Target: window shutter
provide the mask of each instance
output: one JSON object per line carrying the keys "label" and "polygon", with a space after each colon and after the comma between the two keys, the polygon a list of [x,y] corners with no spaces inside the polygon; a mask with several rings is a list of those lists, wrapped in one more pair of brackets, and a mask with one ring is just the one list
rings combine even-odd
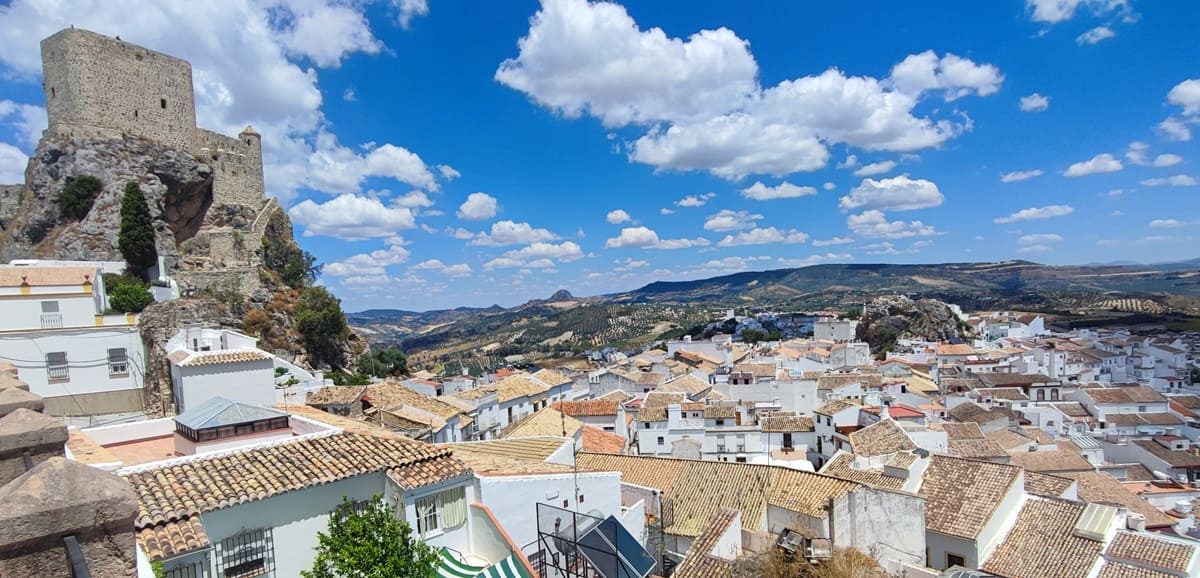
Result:
{"label": "window shutter", "polygon": [[442,493],[442,520],[446,528],[455,527],[465,523],[466,517],[465,488],[464,487],[453,488]]}

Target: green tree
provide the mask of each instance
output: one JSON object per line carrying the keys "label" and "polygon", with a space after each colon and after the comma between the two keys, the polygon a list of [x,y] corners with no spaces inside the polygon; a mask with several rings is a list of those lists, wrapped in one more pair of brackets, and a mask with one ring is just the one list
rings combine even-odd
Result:
{"label": "green tree", "polygon": [[361,355],[359,362],[359,372],[364,374],[382,378],[390,376],[404,375],[408,373],[407,357],[400,349],[389,347]]}
{"label": "green tree", "polygon": [[321,269],[314,256],[301,248],[293,241],[275,232],[286,226],[281,214],[274,215],[263,237],[263,263],[266,268],[278,274],[285,284],[297,289],[311,285],[319,276]]}
{"label": "green tree", "polygon": [[315,366],[322,362],[334,367],[342,365],[341,344],[348,334],[349,329],[340,305],[340,301],[323,287],[308,287],[303,290],[295,309],[296,328],[302,335],[305,346]]}
{"label": "green tree", "polygon": [[155,300],[145,284],[138,278],[126,276],[116,277],[112,286],[107,285],[109,279],[105,279],[111,309],[118,312],[127,313],[135,313],[140,312]]}
{"label": "green tree", "polygon": [[103,188],[103,184],[98,178],[88,175],[83,175],[76,177],[68,177],[64,186],[60,191],[57,198],[61,217],[66,219],[81,220],[90,212],[96,197]]}
{"label": "green tree", "polygon": [[355,504],[346,498],[330,517],[327,531],[319,533],[315,559],[311,570],[300,572],[304,578],[436,578],[439,556],[435,550],[416,538],[407,523],[397,518],[377,493],[367,504]]}
{"label": "green tree", "polygon": [[146,199],[137,182],[131,181],[125,185],[120,212],[120,226],[118,236],[118,246],[124,258],[140,276],[144,276],[147,270],[157,263],[154,229]]}
{"label": "green tree", "polygon": [[740,334],[743,342],[754,344],[764,340],[768,334],[760,330],[752,329],[745,329]]}

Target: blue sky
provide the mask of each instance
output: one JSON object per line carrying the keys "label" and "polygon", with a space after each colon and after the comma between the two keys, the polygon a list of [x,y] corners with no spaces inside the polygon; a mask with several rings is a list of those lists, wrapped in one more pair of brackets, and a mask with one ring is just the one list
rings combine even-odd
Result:
{"label": "blue sky", "polygon": [[380,307],[422,310],[463,305],[512,305],[565,288],[581,296],[620,291],[651,282],[829,262],[949,262],[1022,258],[1053,264],[1194,259],[1200,208],[1195,132],[1200,131],[1200,3],[1105,0],[887,3],[665,2],[589,3],[583,0],[489,2],[290,0],[195,3],[79,0],[14,0],[0,5],[6,49],[0,56],[0,181],[17,180],[44,124],[37,41],[70,23],[187,58],[194,66],[200,124],[232,135],[249,123],[264,134],[268,190],[287,206],[302,245],[326,264],[323,280],[351,310]]}

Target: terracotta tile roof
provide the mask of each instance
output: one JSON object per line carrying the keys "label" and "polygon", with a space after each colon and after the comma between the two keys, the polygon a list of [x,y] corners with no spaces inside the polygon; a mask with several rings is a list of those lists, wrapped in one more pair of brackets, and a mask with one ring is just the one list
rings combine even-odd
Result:
{"label": "terracotta tile roof", "polygon": [[96,442],[84,432],[78,429],[69,429],[66,447],[71,453],[71,458],[78,462],[90,465],[109,464],[114,464],[121,461],[118,457]]}
{"label": "terracotta tile roof", "polygon": [[134,526],[140,535],[151,529],[155,538],[174,531],[167,525],[182,523],[200,514],[247,502],[261,500],[288,492],[387,469],[409,488],[469,474],[468,466],[451,457],[449,451],[396,436],[387,437],[348,433],[336,433],[324,436],[291,440],[263,447],[173,460],[164,463],[123,469],[119,473],[134,489],[141,504]]}
{"label": "terracotta tile roof", "polygon": [[1080,390],[1086,395],[1099,404],[1149,403],[1164,403],[1168,400],[1160,393],[1146,386],[1133,386],[1131,387],[1114,387],[1092,388]]}
{"label": "terracotta tile roof", "polygon": [[1005,495],[1016,483],[1022,469],[1015,466],[934,454],[923,474],[923,479],[919,493],[926,497],[926,526],[928,530],[973,541],[994,513]]}
{"label": "terracotta tile roof", "polygon": [[1176,575],[1157,571],[1113,561],[1107,561],[1096,578],[1180,578]]}
{"label": "terracotta tile roof", "polygon": [[1092,416],[1085,407],[1078,402],[1056,402],[1046,404],[1058,410],[1066,416],[1077,418],[1089,418]]}
{"label": "terracotta tile roof", "polygon": [[834,400],[828,402],[814,410],[814,413],[828,416],[832,416],[837,413],[845,409],[853,407],[858,407],[858,404],[845,400]]}
{"label": "terracotta tile roof", "polygon": [[627,445],[627,439],[615,433],[606,431],[595,426],[585,425],[582,429],[581,443],[583,451],[599,453],[603,453],[618,454],[623,453]]}
{"label": "terracotta tile roof", "polygon": [[547,385],[523,375],[514,375],[505,378],[490,387],[495,389],[498,393],[498,403],[504,403],[518,398],[531,397],[535,397],[544,394],[550,389]]}
{"label": "terracotta tile roof", "polygon": [[721,537],[727,533],[740,514],[738,510],[730,508],[720,508],[708,518],[699,534],[690,546],[685,559],[676,569],[672,576],[679,578],[730,578],[732,570],[731,561],[713,554]]}
{"label": "terracotta tile roof", "polygon": [[18,287],[24,284],[34,287],[61,286],[79,286],[93,281],[97,271],[97,267],[46,266],[42,267],[32,266],[0,266],[0,287]]}
{"label": "terracotta tile roof", "polygon": [[1030,471],[1059,474],[1069,472],[1079,472],[1094,471],[1095,467],[1085,458],[1077,452],[1061,449],[1057,450],[1017,451],[1011,453],[1012,463]]}
{"label": "terracotta tile roof", "polygon": [[772,378],[776,377],[777,369],[775,363],[740,363],[734,365],[732,371],[739,373],[749,373],[753,375],[757,378]]}
{"label": "terracotta tile roof", "polygon": [[201,523],[199,516],[187,516],[180,520],[138,529],[136,533],[136,539],[143,548],[147,556],[153,561],[160,560],[209,546],[210,541]]}
{"label": "terracotta tile roof", "polygon": [[1172,450],[1163,446],[1156,441],[1152,440],[1137,440],[1132,442],[1144,449],[1156,457],[1177,468],[1188,467],[1200,467],[1200,455],[1184,451]]}
{"label": "terracotta tile roof", "polygon": [[347,405],[357,402],[367,390],[366,386],[324,386],[314,392],[308,392],[304,403],[315,406],[324,405]]}
{"label": "terracotta tile roof", "polygon": [[592,399],[592,401],[603,400],[615,400],[619,402],[624,402],[632,398],[632,396],[621,390],[615,390],[602,395]]}
{"label": "terracotta tile roof", "polygon": [[681,393],[672,393],[652,391],[646,395],[638,412],[637,420],[640,422],[650,422],[665,421],[667,418],[667,406],[673,404],[682,404],[688,402],[687,394]]}
{"label": "terracotta tile roof", "polygon": [[690,374],[686,374],[670,379],[658,387],[656,391],[667,392],[681,392],[692,396],[700,394],[712,388],[711,384]]}
{"label": "terracotta tile roof", "polygon": [[372,435],[393,436],[394,432],[376,423],[335,415],[313,407],[292,405],[286,406],[279,404],[273,407],[286,411],[289,413],[338,427],[348,432]]}
{"label": "terracotta tile roof", "polygon": [[[184,367],[203,366],[238,363],[264,360],[274,358],[271,354],[258,349],[235,349],[233,350],[218,350],[193,352],[179,359],[168,356],[176,365]],[[181,352],[188,353],[184,350],[178,350],[172,354]]]}
{"label": "terracotta tile roof", "polygon": [[555,387],[567,384],[572,383],[572,379],[553,369],[542,369],[532,374],[533,378],[551,387]]}
{"label": "terracotta tile roof", "polygon": [[1029,471],[1024,472],[1024,487],[1026,492],[1030,494],[1045,497],[1058,498],[1062,498],[1070,488],[1074,481],[1069,478]]}
{"label": "terracotta tile roof", "polygon": [[973,440],[979,440],[986,439],[978,424],[972,422],[962,423],[955,423],[949,422],[941,424],[942,429],[947,433],[948,439],[952,441]]}
{"label": "terracotta tile roof", "polygon": [[764,417],[760,419],[760,426],[763,432],[810,432],[814,431],[814,422],[812,416],[777,416]]}
{"label": "terracotta tile roof", "polygon": [[504,439],[481,441],[465,441],[458,444],[444,444],[440,446],[454,452],[454,456],[473,466],[483,456],[490,456],[524,460],[522,462],[543,462],[572,441],[556,436],[542,436],[542,438],[526,438]]}
{"label": "terracotta tile roof", "polygon": [[1129,511],[1139,513],[1146,517],[1147,527],[1153,528],[1158,527],[1172,526],[1177,522],[1143,498],[1130,491],[1119,481],[1108,472],[1068,472],[1060,475],[1075,480],[1078,484],[1077,493],[1080,500],[1091,503],[1125,506]]}
{"label": "terracotta tile roof", "polygon": [[876,423],[849,434],[849,440],[856,455],[871,457],[916,449],[916,445],[902,428],[898,426],[893,419],[884,419]]}
{"label": "terracotta tile roof", "polygon": [[827,518],[830,501],[844,495],[856,486],[853,482],[822,475],[779,467],[743,463],[685,460],[639,456],[623,456],[582,452],[577,457],[578,466],[592,470],[622,472],[622,482],[660,489],[673,507],[672,524],[665,529],[667,533],[688,537],[698,536],[704,524],[713,513],[723,507],[739,509],[747,525],[756,527],[762,522],[768,504],[820,519]]}
{"label": "terracotta tile roof", "polygon": [[496,387],[490,386],[484,386],[457,392],[450,396],[458,399],[475,401],[490,394],[497,393]]}
{"label": "terracotta tile roof", "polygon": [[640,386],[652,386],[656,387],[664,381],[667,376],[665,374],[645,371],[634,371],[612,370],[609,372],[626,379]]}
{"label": "terracotta tile roof", "polygon": [[575,401],[563,401],[551,403],[551,407],[564,413],[569,416],[578,417],[614,416],[618,413],[619,401],[615,399],[595,399]]}
{"label": "terracotta tile roof", "polygon": [[1110,544],[1105,553],[1106,557],[1117,559],[1124,562],[1130,562],[1160,570],[1187,573],[1199,546],[1169,540],[1145,534],[1123,531],[1119,531]]}
{"label": "terracotta tile roof", "polygon": [[972,355],[977,352],[969,345],[964,343],[957,344],[943,343],[938,343],[936,350],[936,354],[939,356],[951,356]]}
{"label": "terracotta tile roof", "polygon": [[998,388],[979,388],[974,390],[977,395],[981,397],[988,397],[995,399],[1010,401],[1029,401],[1028,397],[1021,389],[1014,387],[1002,387]]}
{"label": "terracotta tile roof", "polygon": [[1073,530],[1085,507],[1083,503],[1030,498],[1019,513],[1015,524],[981,569],[1010,578],[1084,578],[1088,576],[1103,548],[1102,543],[1073,535]]}
{"label": "terracotta tile roof", "polygon": [[1039,374],[992,373],[980,373],[976,375],[980,380],[992,388],[1033,386],[1035,385],[1052,383],[1054,380],[1047,376]]}
{"label": "terracotta tile roof", "polygon": [[709,405],[704,407],[704,417],[710,419],[735,419],[737,415],[737,408],[732,406],[719,406]]}
{"label": "terracotta tile roof", "polygon": [[948,410],[947,415],[953,419],[960,422],[987,423],[1000,420],[1011,420],[1012,413],[1001,408],[986,409],[974,403],[966,402],[958,405]]}
{"label": "terracotta tile roof", "polygon": [[[882,468],[854,468],[854,455],[844,452],[840,452],[821,468],[819,473],[875,487],[897,490],[902,488],[906,480],[902,478],[883,475]],[[900,455],[912,455],[910,454],[896,454]]]}
{"label": "terracotta tile roof", "polygon": [[552,408],[547,407],[540,410],[520,421],[502,436],[507,439],[525,437],[553,436],[574,437],[584,426],[583,422],[562,413]]}
{"label": "terracotta tile roof", "polygon": [[1175,402],[1188,409],[1195,410],[1200,410],[1200,396],[1194,395],[1178,395],[1176,396],[1171,396],[1170,400]]}
{"label": "terracotta tile roof", "polygon": [[389,382],[367,385],[362,398],[376,408],[391,409],[402,405],[424,411],[446,420],[462,413],[461,409],[438,399],[416,391],[397,383]]}
{"label": "terracotta tile roof", "polygon": [[1105,414],[1105,421],[1112,424],[1128,426],[1147,425],[1163,426],[1170,425],[1179,425],[1184,423],[1182,419],[1173,413],[1139,413],[1121,414],[1111,413]]}
{"label": "terracotta tile roof", "polygon": [[871,388],[878,388],[882,382],[882,376],[877,373],[851,373],[849,374],[820,374],[817,380],[817,385],[818,389],[832,390],[844,386],[856,383],[861,384],[864,389]]}
{"label": "terracotta tile roof", "polygon": [[948,445],[948,453],[957,457],[983,459],[1002,458],[1009,458],[1008,452],[996,442],[991,440],[983,439],[981,440],[949,440]]}
{"label": "terracotta tile roof", "polygon": [[984,438],[997,443],[1005,450],[1011,450],[1032,444],[1037,444],[1036,440],[1026,435],[1022,432],[1018,432],[1010,429],[1001,429],[986,433]]}

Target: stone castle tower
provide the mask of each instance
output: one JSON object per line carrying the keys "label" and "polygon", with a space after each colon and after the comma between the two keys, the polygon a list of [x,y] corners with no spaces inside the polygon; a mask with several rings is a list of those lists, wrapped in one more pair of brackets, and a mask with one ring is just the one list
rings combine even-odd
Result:
{"label": "stone castle tower", "polygon": [[215,219],[209,214],[176,263],[167,264],[173,277],[194,289],[235,284],[239,293],[247,293],[258,287],[257,267],[262,235],[271,212],[279,207],[265,196],[261,139],[257,132],[248,126],[235,138],[197,127],[191,65],[187,61],[90,31],[73,28],[61,30],[41,42],[45,98],[49,124],[45,136],[71,138],[141,138],[189,153],[212,169],[212,197],[205,210],[220,207],[227,218]]}

